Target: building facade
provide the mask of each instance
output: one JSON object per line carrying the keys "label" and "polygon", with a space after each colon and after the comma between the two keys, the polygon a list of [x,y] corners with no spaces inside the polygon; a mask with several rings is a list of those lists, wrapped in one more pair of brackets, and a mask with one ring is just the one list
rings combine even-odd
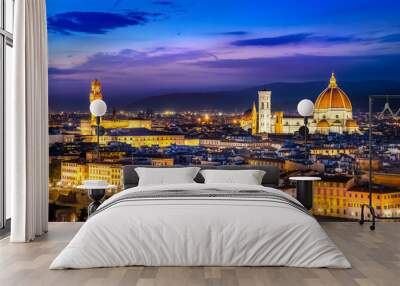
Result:
{"label": "building facade", "polygon": [[[174,134],[158,131],[136,128],[138,129],[112,130],[116,131],[111,134],[100,136],[99,141],[100,145],[106,145],[112,142],[119,142],[128,144],[133,147],[138,148],[146,146],[149,147],[153,146],[166,147],[173,145],[200,146],[200,139],[192,138],[186,138],[185,135],[178,134]],[[92,135],[83,137],[83,142],[97,142],[97,136]]]}
{"label": "building facade", "polygon": [[[145,128],[151,130],[152,128],[152,121],[147,119],[116,119],[114,118],[110,120],[106,119],[102,119],[100,123],[101,126],[106,129],[125,128]],[[80,133],[83,135],[95,135],[96,117],[93,115],[91,115],[90,120],[81,120],[80,125]],[[99,99],[103,99],[103,96],[101,88],[101,83],[96,79],[91,82],[91,92],[89,96],[89,103],[91,103],[95,100]]]}
{"label": "building facade", "polygon": [[[313,118],[309,120],[308,127],[310,133],[328,134],[331,133],[359,133],[359,128],[357,123],[353,118],[351,101],[347,95],[338,85],[334,73],[332,73],[328,86],[320,93],[315,102],[314,109]],[[257,133],[291,134],[298,132],[304,121],[303,117],[299,116],[285,116],[283,111],[272,112],[272,91],[262,90],[258,92],[258,128]],[[243,124],[243,126],[249,127],[249,116],[245,113],[242,120],[248,124]]]}
{"label": "building facade", "polygon": [[85,163],[78,160],[70,160],[72,161],[67,161],[61,162],[61,184],[64,186],[74,187],[82,184],[88,177],[88,167]]}
{"label": "building facade", "polygon": [[122,175],[122,166],[121,164],[113,163],[89,163],[88,166],[88,179],[95,180],[104,180],[108,182],[110,184],[120,187],[122,186],[122,181],[121,183]]}

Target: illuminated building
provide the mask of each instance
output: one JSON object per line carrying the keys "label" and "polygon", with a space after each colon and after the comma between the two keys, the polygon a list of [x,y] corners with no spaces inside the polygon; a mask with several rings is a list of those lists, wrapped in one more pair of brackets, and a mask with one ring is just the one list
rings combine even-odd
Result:
{"label": "illuminated building", "polygon": [[322,163],[316,162],[312,163],[314,164],[308,165],[304,164],[304,162],[300,162],[289,160],[285,160],[283,169],[286,171],[303,171],[312,170],[320,172],[323,172],[325,167]]}
{"label": "illuminated building", "polygon": [[73,143],[75,140],[75,135],[58,134],[56,135],[49,135],[49,144],[60,143]]}
{"label": "illuminated building", "polygon": [[121,181],[122,175],[122,166],[121,164],[113,163],[89,163],[88,166],[88,179],[97,180],[104,180],[108,182],[110,184],[115,185],[121,187],[122,185]]}
{"label": "illuminated building", "polygon": [[78,160],[70,160],[72,161],[67,161],[61,162],[61,184],[64,186],[77,186],[82,184],[84,180],[88,179],[88,167],[85,163]]}
{"label": "illuminated building", "polygon": [[354,182],[352,177],[337,175],[339,176],[326,177],[322,177],[322,180],[314,182],[313,201],[313,214],[317,215],[339,217],[347,217],[351,215],[347,209],[347,191],[353,186]]}
{"label": "illuminated building", "polygon": [[255,141],[251,142],[239,141],[230,140],[216,139],[200,139],[199,145],[208,148],[217,148],[221,149],[230,148],[249,149],[266,148],[270,148],[271,146],[271,142],[269,141]]}
{"label": "illuminated building", "polygon": [[399,187],[400,185],[400,177],[398,173],[383,172],[381,171],[379,172],[374,172],[372,176],[373,178],[374,183],[379,184],[380,184],[392,187]]}
{"label": "illuminated building", "polygon": [[[149,147],[153,146],[166,147],[173,145],[199,146],[199,139],[191,138],[187,138],[181,134],[174,134],[166,132],[145,129],[143,128],[135,128],[131,129],[123,129],[109,130],[108,134],[100,137],[100,144],[105,145],[111,142],[120,142],[125,143],[137,148],[144,146],[148,146]],[[90,142],[97,142],[97,136],[86,136],[83,141]]]}
{"label": "illuminated building", "polygon": [[[106,119],[102,119],[100,124],[103,128],[107,129],[122,128],[141,128],[152,129],[152,124],[151,120],[143,119],[132,119],[122,120],[114,118],[110,120]],[[94,135],[96,122],[96,119],[94,115],[91,115],[91,120],[80,120],[80,131],[82,135]],[[98,80],[94,80],[91,84],[91,92],[89,98],[90,103],[97,99],[103,99],[103,95],[101,89],[101,84]]]}
{"label": "illuminated building", "polygon": [[252,130],[251,131],[251,135],[256,135],[258,130],[257,125],[258,125],[257,118],[258,118],[256,106],[254,101],[253,104],[252,109],[250,109],[245,112],[240,120],[240,127],[245,130],[248,131]]}
{"label": "illuminated building", "polygon": [[174,164],[174,159],[172,158],[151,158],[151,165],[154,166],[159,166],[157,167],[164,166],[173,166]]}
{"label": "illuminated building", "polygon": [[[313,201],[314,199],[313,213],[316,215],[360,219],[361,204],[369,204],[369,198],[368,185],[365,181],[357,183],[352,177],[338,175],[330,177],[322,177],[321,181],[314,182]],[[374,180],[372,192],[372,202],[378,215],[388,217],[400,215],[400,188],[396,181],[391,180],[392,176],[389,174],[381,174],[380,181],[388,182],[392,185],[384,185]],[[370,213],[366,209],[366,217],[370,219]]]}
{"label": "illuminated building", "polygon": [[274,166],[280,169],[280,170],[284,169],[285,162],[283,159],[277,158],[250,158],[246,159],[246,161],[247,164],[253,166]]}
{"label": "illuminated building", "polygon": [[261,133],[274,133],[273,130],[273,118],[271,112],[271,91],[263,90],[262,91],[258,91],[259,109],[259,125],[258,132]]}
{"label": "illuminated building", "polygon": [[352,105],[348,96],[337,84],[334,73],[332,73],[329,85],[318,97],[315,103],[314,114],[314,122],[316,122],[316,132],[326,134],[330,132],[342,134],[344,132],[353,133],[358,131],[358,125],[354,119],[353,121],[352,110]]}
{"label": "illuminated building", "polygon": [[[313,118],[309,121],[308,128],[310,133],[318,133],[322,134],[335,133],[359,133],[359,128],[357,122],[353,119],[352,110],[352,105],[348,96],[338,85],[334,74],[332,73],[328,87],[321,92],[317,98],[315,104]],[[304,121],[303,117],[297,116],[285,116],[282,111],[272,113],[271,99],[272,96],[271,91],[263,90],[258,92],[259,107],[258,114],[258,133],[292,134],[298,131]]]}
{"label": "illuminated building", "polygon": [[98,159],[100,154],[100,159],[102,160],[106,159],[107,160],[118,160],[122,159],[126,152],[114,151],[106,151],[102,150],[98,155],[97,151],[87,151],[86,154],[86,160],[90,162],[91,161]]}
{"label": "illuminated building", "polygon": [[311,155],[322,155],[333,156],[345,154],[348,155],[354,154],[357,150],[357,148],[350,147],[346,148],[342,148],[326,147],[322,147],[320,148],[316,147],[312,147],[310,151]]}
{"label": "illuminated building", "polygon": [[81,161],[76,160],[74,161],[66,161],[61,163],[61,182],[62,186],[67,187],[75,187],[82,184],[86,179],[106,180],[110,184],[121,186],[121,178],[122,174],[121,170],[122,166],[121,164],[113,163],[88,163]]}
{"label": "illuminated building", "polygon": [[[91,82],[91,92],[89,96],[90,104],[95,100],[102,100],[103,98],[101,88],[101,83],[96,79]],[[92,114],[91,115],[91,125],[96,125],[96,116]]]}
{"label": "illuminated building", "polygon": [[[374,185],[372,192],[372,204],[375,209],[376,214],[385,217],[400,216],[400,188],[381,185]],[[366,185],[360,186],[355,186],[347,192],[347,204],[348,212],[349,216],[359,218],[360,216],[360,206],[363,204],[369,204],[369,198],[368,185],[364,184]],[[370,213],[366,210],[366,218],[371,218]]]}

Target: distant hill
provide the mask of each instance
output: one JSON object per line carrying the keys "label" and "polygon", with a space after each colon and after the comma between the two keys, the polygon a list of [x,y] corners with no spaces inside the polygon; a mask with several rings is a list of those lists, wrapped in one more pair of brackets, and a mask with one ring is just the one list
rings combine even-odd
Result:
{"label": "distant hill", "polygon": [[[182,111],[214,110],[225,111],[236,111],[241,112],[251,107],[253,101],[257,101],[257,91],[263,88],[272,91],[272,106],[273,110],[296,111],[297,102],[301,99],[308,98],[314,101],[322,90],[327,87],[327,82],[319,82],[287,83],[273,83],[241,90],[197,93],[196,92],[174,93],[144,98],[127,104],[130,110],[138,110],[151,109],[155,111],[169,110]],[[353,110],[366,110],[368,106],[367,96],[373,94],[400,94],[400,81],[384,81],[376,80],[373,81],[338,82],[340,86],[348,95],[353,105]]]}

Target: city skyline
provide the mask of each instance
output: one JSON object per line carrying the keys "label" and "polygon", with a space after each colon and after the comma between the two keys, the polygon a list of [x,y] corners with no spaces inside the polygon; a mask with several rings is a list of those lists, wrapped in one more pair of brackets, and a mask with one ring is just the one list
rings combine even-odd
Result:
{"label": "city skyline", "polygon": [[395,12],[400,4],[394,1],[383,1],[366,5],[364,1],[338,1],[331,3],[309,2],[305,5],[290,1],[283,3],[259,1],[244,5],[238,1],[199,2],[191,1],[91,1],[61,1],[48,0],[49,51],[50,59],[49,77],[50,95],[50,105],[60,106],[64,101],[84,103],[89,89],[88,82],[97,77],[103,82],[106,98],[112,101],[132,100],[147,96],[175,92],[206,92],[214,90],[233,90],[275,82],[326,81],[326,77],[334,70],[345,81],[372,80],[397,80],[399,71],[400,21]]}

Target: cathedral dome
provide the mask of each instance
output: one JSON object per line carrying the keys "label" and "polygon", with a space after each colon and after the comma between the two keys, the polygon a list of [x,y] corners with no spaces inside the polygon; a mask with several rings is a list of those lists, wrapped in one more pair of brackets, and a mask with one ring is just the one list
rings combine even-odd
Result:
{"label": "cathedral dome", "polygon": [[329,85],[318,97],[315,103],[315,110],[334,109],[343,109],[351,111],[352,107],[351,103],[348,97],[344,91],[338,87],[334,73],[332,73]]}
{"label": "cathedral dome", "polygon": [[317,128],[329,128],[330,126],[329,122],[326,120],[324,119],[320,121],[317,123]]}

